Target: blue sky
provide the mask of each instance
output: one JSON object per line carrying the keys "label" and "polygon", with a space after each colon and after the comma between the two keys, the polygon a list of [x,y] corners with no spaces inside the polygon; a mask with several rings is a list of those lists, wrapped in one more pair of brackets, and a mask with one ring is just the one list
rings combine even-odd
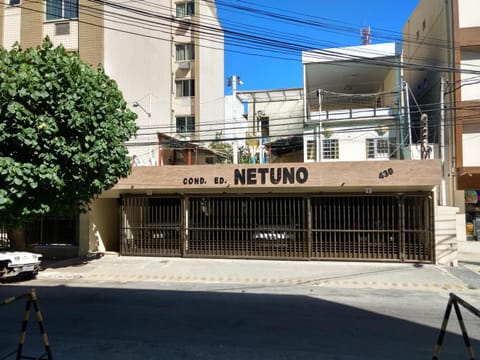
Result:
{"label": "blue sky", "polygon": [[[225,78],[234,75],[240,76],[244,84],[237,90],[276,89],[302,86],[301,49],[312,48],[327,48],[360,45],[360,29],[367,26],[371,27],[371,43],[378,43],[394,41],[401,42],[402,28],[420,0],[299,0],[295,1],[279,0],[217,0],[217,9],[222,26],[226,32],[225,41]],[[231,88],[225,87],[225,94],[231,94]],[[270,15],[274,13],[281,15],[275,19]],[[271,48],[267,48],[270,40],[274,41]],[[278,47],[278,40],[283,44]]]}

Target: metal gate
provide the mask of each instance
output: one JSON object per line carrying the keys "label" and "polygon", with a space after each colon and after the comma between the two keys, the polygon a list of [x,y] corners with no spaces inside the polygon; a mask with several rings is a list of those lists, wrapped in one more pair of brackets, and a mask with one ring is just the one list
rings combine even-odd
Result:
{"label": "metal gate", "polygon": [[181,239],[182,209],[180,197],[126,196],[121,199],[120,214],[120,254],[127,255],[179,256],[182,254],[181,249]]}
{"label": "metal gate", "polygon": [[390,260],[403,261],[416,261],[429,262],[433,261],[433,209],[431,197],[427,194],[401,196],[389,195],[325,196],[316,196],[312,198],[312,257],[320,259]]}
{"label": "metal gate", "polygon": [[122,199],[121,212],[121,253],[127,255],[141,255],[297,259],[409,261],[432,262],[434,253],[433,204],[430,194],[421,193],[410,195],[369,195],[361,194],[276,196],[272,195],[230,195],[170,197],[150,196],[127,196]]}
{"label": "metal gate", "polygon": [[303,196],[289,197],[257,196],[248,197],[227,196],[217,197],[190,197],[189,204],[188,240],[184,255],[205,256],[271,258],[306,258],[308,254],[308,245],[306,240],[305,203]]}

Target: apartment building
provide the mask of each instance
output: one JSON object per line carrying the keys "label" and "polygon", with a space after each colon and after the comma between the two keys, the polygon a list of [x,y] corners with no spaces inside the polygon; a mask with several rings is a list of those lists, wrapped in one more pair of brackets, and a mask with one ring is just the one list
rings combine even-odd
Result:
{"label": "apartment building", "polygon": [[[139,130],[136,136],[126,143],[135,165],[160,166],[167,162],[194,163],[193,159],[216,159],[215,155],[202,150],[202,155],[189,159],[189,154],[198,149],[208,147],[205,141],[214,137],[213,129],[217,129],[224,121],[224,68],[223,33],[218,18],[214,1],[194,0],[157,0],[136,2],[71,0],[7,0],[0,5],[0,46],[8,49],[17,42],[24,48],[38,46],[47,35],[55,46],[61,44],[69,51],[77,51],[83,60],[94,66],[101,64],[108,75],[116,81],[131,109],[137,113]],[[115,219],[116,200],[94,202],[90,213],[82,215],[80,219],[46,218],[31,228],[30,233],[35,235],[31,241],[35,243],[70,243],[82,253],[98,248],[98,228],[95,224],[105,218],[106,212]],[[116,228],[112,236],[119,232]],[[180,150],[177,144],[183,144]]]}
{"label": "apartment building", "polygon": [[422,112],[428,115],[428,134],[438,144],[444,155],[442,162],[442,190],[439,197],[443,204],[460,208],[458,239],[478,240],[480,232],[480,160],[477,153],[480,148],[480,84],[478,80],[480,75],[480,20],[477,14],[480,9],[480,4],[475,0],[421,0],[403,28],[405,60],[407,65],[406,78],[414,90],[414,94]]}
{"label": "apartment building", "polygon": [[55,45],[63,44],[68,51],[78,51],[82,59],[94,66],[101,64],[108,75],[116,81],[133,111],[137,112],[139,129],[137,136],[127,144],[130,154],[135,156],[138,165],[160,165],[159,151],[163,147],[158,141],[157,132],[188,141],[197,141],[212,138],[211,131],[223,122],[224,114],[223,86],[224,78],[223,34],[217,15],[214,1],[188,0],[184,1],[162,0],[128,3],[117,1],[57,0],[36,1],[30,0],[10,0],[0,6],[0,45],[7,49],[17,42],[24,48],[39,45],[47,35]]}
{"label": "apartment building", "polygon": [[[118,210],[112,206],[108,220],[105,211],[99,213],[95,224],[102,239],[116,239],[121,255],[181,256],[327,260],[405,261],[446,264],[456,264],[455,230],[455,208],[437,206],[436,191],[441,182],[440,161],[430,154],[422,159],[414,156],[406,88],[403,81],[401,48],[393,43],[307,52],[303,54],[305,82],[304,88],[248,91],[238,91],[235,96],[246,105],[249,130],[246,143],[250,153],[249,164],[146,167],[136,167],[129,178],[123,179],[104,196],[119,200]],[[111,223],[114,213],[121,213],[118,225]],[[112,237],[111,229],[118,229],[118,234]]]}

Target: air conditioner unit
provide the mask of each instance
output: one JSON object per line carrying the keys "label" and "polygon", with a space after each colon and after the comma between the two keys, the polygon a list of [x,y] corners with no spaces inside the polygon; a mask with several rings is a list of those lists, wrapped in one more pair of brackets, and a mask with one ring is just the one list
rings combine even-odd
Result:
{"label": "air conditioner unit", "polygon": [[65,35],[69,35],[70,33],[70,23],[66,22],[68,23],[59,23],[55,24],[55,34],[56,36]]}
{"label": "air conditioner unit", "polygon": [[190,69],[190,61],[182,61],[178,62],[178,68],[181,69]]}

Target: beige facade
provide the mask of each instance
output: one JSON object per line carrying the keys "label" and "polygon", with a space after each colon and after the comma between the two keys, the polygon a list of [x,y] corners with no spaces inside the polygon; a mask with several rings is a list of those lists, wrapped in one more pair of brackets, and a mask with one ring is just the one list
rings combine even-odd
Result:
{"label": "beige facade", "polygon": [[[478,151],[480,147],[480,130],[477,119],[480,114],[478,107],[480,99],[480,85],[478,81],[480,60],[480,20],[477,15],[480,8],[478,1],[472,0],[459,0],[437,1],[421,0],[403,28],[405,61],[409,64],[405,79],[411,84],[422,111],[428,114],[430,125],[429,135],[438,140],[440,150],[444,149],[444,158],[443,181],[445,185],[444,204],[457,207],[461,210],[460,222],[467,223],[478,216],[476,209],[480,207],[478,203],[466,203],[466,191],[474,192],[480,189],[480,163],[478,159]],[[465,225],[462,225],[458,235],[460,239],[465,238]]]}
{"label": "beige facade", "polygon": [[[91,230],[81,241],[80,247],[91,251],[118,250],[120,244],[126,254],[160,254],[178,256],[185,251],[185,256],[208,256],[208,252],[194,252],[198,239],[194,233],[196,215],[188,213],[187,206],[195,212],[195,203],[221,204],[221,214],[214,218],[221,219],[231,204],[254,199],[263,202],[273,201],[280,208],[268,210],[281,212],[282,200],[273,200],[281,196],[294,204],[292,199],[327,197],[340,200],[343,205],[337,214],[349,214],[353,199],[363,199],[354,206],[379,201],[373,213],[379,214],[384,207],[380,198],[397,198],[423,196],[425,200],[431,199],[432,190],[441,182],[440,162],[436,160],[416,161],[396,161],[317,163],[312,164],[300,163],[226,165],[135,167],[129,178],[121,179],[117,185],[94,201],[91,212],[82,218]],[[418,249],[432,252],[431,256],[422,261],[456,265],[455,226],[455,208],[435,207],[435,215],[430,220],[417,209],[409,213],[409,217],[418,212],[420,222],[427,221],[424,227],[418,223],[418,230],[428,236],[431,230],[431,247],[427,249],[427,240],[421,236],[418,243],[410,243],[408,235],[403,241]],[[172,222],[174,209],[169,206],[163,210],[151,207],[169,199],[177,199],[183,203],[181,207],[186,214]],[[396,252],[386,240],[380,253],[370,255],[369,260],[382,259],[402,261],[402,256],[389,258],[382,252],[390,250]],[[245,233],[245,241],[238,242],[238,246],[248,248],[248,235],[255,230],[247,227],[239,227],[238,232]],[[153,241],[151,237],[143,237],[152,230],[155,241],[164,243],[168,247],[157,251],[148,241]],[[303,226],[312,227],[321,218],[315,217],[311,220],[300,216]],[[297,242],[316,244],[316,240],[312,240],[299,232]],[[173,231],[184,234],[187,239],[183,248]],[[243,224],[241,212],[234,216],[235,224]],[[275,251],[268,256],[276,257],[293,256]],[[381,226],[370,231],[379,231],[379,236],[389,232]],[[397,218],[397,213],[393,212],[386,218],[379,217],[379,221],[387,221],[390,217]],[[340,237],[358,233],[358,228],[353,228]],[[125,248],[130,240],[136,241],[136,247]],[[119,208],[122,215],[122,224],[117,223]],[[341,221],[352,222],[350,217],[340,217]],[[277,219],[285,226],[285,215]],[[129,203],[131,208],[124,210],[123,203]],[[299,225],[298,231],[307,234],[306,230]],[[215,241],[212,237],[209,241],[213,250]],[[224,243],[218,243],[219,248],[229,242],[227,238]],[[305,251],[296,257],[309,256]],[[217,257],[227,254],[218,250]],[[212,220],[216,208],[211,207]],[[170,236],[171,240],[164,240],[163,236]],[[252,251],[253,256],[263,256]],[[246,256],[242,251],[237,256]],[[176,250],[170,248],[177,243]],[[321,259],[322,255],[318,254],[316,258]],[[425,175],[417,176],[420,171]],[[327,211],[332,214],[333,208]]]}

